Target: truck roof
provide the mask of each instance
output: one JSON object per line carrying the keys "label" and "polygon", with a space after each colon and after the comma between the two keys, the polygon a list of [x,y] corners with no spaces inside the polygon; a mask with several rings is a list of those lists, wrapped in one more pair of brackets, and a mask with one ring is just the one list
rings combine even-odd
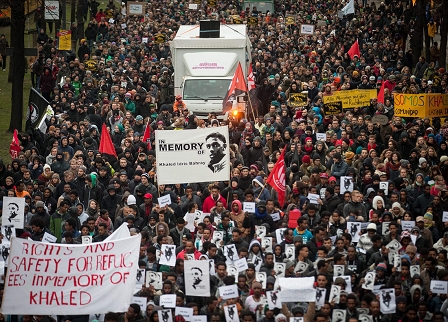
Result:
{"label": "truck roof", "polygon": [[205,48],[243,48],[247,46],[248,42],[246,27],[244,24],[236,24],[224,25],[220,24],[220,38],[199,38],[199,25],[182,25],[177,32],[176,36],[170,45],[173,48],[189,48],[193,47],[196,48],[199,46]]}

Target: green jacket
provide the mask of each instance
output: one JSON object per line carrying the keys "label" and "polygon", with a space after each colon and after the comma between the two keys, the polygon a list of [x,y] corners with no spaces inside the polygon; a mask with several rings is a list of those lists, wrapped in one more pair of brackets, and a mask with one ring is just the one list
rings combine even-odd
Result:
{"label": "green jacket", "polygon": [[59,208],[58,208],[55,213],[52,214],[50,218],[50,230],[52,231],[53,235],[57,237],[57,242],[60,243],[62,239],[62,234],[64,231],[65,220],[69,218],[69,214],[67,211],[64,215],[59,213]]}

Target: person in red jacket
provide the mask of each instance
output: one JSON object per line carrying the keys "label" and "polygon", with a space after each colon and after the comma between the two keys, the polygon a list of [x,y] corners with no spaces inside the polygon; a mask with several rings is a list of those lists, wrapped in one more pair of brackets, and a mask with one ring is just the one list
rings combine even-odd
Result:
{"label": "person in red jacket", "polygon": [[193,255],[195,260],[199,260],[199,259],[202,254],[202,253],[197,250],[194,245],[194,243],[192,240],[188,240],[185,245],[185,249],[180,252],[179,253],[176,258],[179,259],[189,260],[188,256],[189,254]]}
{"label": "person in red jacket", "polygon": [[202,209],[204,213],[210,213],[212,208],[216,206],[216,202],[219,201],[223,202],[224,205],[226,205],[226,201],[220,194],[220,190],[219,186],[215,185],[214,184],[211,188],[211,194],[204,201],[203,205],[203,209]]}

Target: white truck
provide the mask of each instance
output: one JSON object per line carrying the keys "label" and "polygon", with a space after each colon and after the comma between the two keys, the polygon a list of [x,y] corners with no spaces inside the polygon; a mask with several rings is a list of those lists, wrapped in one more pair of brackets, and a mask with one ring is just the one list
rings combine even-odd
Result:
{"label": "white truck", "polygon": [[220,33],[219,38],[200,38],[200,25],[182,25],[170,45],[174,70],[174,96],[181,95],[188,109],[200,118],[205,118],[214,111],[219,119],[226,119],[231,115],[233,119],[241,119],[244,115],[244,104],[234,102],[232,111],[223,112],[223,99],[226,94],[239,61],[246,80],[249,65],[251,58],[250,41],[247,34],[245,25],[220,25]]}

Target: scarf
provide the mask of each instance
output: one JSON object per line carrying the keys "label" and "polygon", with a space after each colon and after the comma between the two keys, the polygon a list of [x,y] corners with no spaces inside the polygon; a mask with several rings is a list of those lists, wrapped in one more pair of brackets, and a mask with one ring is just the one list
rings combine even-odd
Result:
{"label": "scarf", "polygon": [[177,226],[175,228],[179,235],[179,242],[181,246],[182,244],[183,233],[185,229],[181,230],[178,229]]}
{"label": "scarf", "polygon": [[267,213],[266,209],[263,213],[260,213],[257,207],[255,210],[255,217],[258,219],[262,219],[266,217]]}
{"label": "scarf", "polygon": [[374,145],[370,145],[370,142],[367,146],[368,150],[369,151],[373,149],[376,149],[377,146],[376,143]]}

